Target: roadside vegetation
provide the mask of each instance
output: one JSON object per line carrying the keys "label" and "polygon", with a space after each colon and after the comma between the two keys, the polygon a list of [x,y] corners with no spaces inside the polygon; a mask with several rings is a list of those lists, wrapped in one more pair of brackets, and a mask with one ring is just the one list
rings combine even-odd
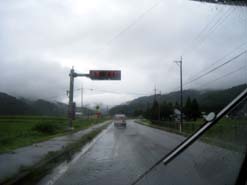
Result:
{"label": "roadside vegetation", "polygon": [[[198,108],[192,106],[195,106],[197,101],[200,111],[205,113],[214,112],[218,112],[224,107],[238,95],[247,87],[247,84],[242,84],[234,87],[222,90],[202,90],[204,91],[197,90],[193,90],[189,89],[183,91],[184,107],[185,107],[187,102],[187,106],[195,110]],[[145,115],[150,115],[150,109],[152,108],[155,95],[151,95],[153,96],[148,96],[140,97],[131,101],[126,104],[122,104],[114,107],[110,109],[110,113],[113,115],[118,113],[122,113],[128,116],[134,116],[136,117],[141,115],[145,117]],[[176,92],[171,92],[167,94],[161,94],[156,95],[156,99],[160,107],[160,111],[168,105],[171,107],[172,105],[172,113],[175,108],[180,109],[179,107],[180,91],[174,91]],[[195,104],[191,106],[193,99]],[[167,112],[163,111],[164,116]],[[161,120],[162,118],[162,112],[161,114]]]}
{"label": "roadside vegetation", "polygon": [[[158,128],[163,129],[167,131],[176,133],[181,135],[188,136],[195,132],[199,128],[200,128],[205,121],[204,118],[209,113],[205,107],[201,107],[198,102],[196,98],[192,98],[188,96],[183,107],[183,113],[182,115],[183,119],[182,132],[180,129],[180,119],[181,115],[179,103],[175,102],[175,103],[163,101],[158,101],[158,98],[155,97],[151,106],[150,106],[143,112],[137,112],[143,124],[149,126]],[[203,141],[230,149],[243,150],[246,144],[246,137],[244,134],[247,130],[247,119],[246,115],[247,105],[246,101],[244,101],[238,105],[238,106],[206,132],[201,138]],[[213,111],[216,113],[218,111]],[[217,102],[217,100],[214,101]]]}
{"label": "roadside vegetation", "polygon": [[50,152],[46,155],[36,164],[30,167],[26,167],[24,166],[20,168],[20,173],[14,176],[8,177],[4,180],[2,184],[16,184],[21,185],[32,184],[36,184],[47,174],[58,165],[65,161],[67,162],[71,161],[78,152],[80,152],[81,148],[86,144],[93,140],[97,135],[101,133],[101,131],[105,129],[108,125],[104,125],[106,126],[100,127],[87,134],[83,136],[78,140],[71,144],[66,146],[61,150],[53,152]]}
{"label": "roadside vegetation", "polygon": [[[211,144],[213,144],[229,149],[230,149],[241,151],[245,146],[246,138],[247,137],[243,134],[246,133],[247,127],[247,120],[245,119],[230,119],[224,118],[217,123],[204,134],[201,138],[201,140]],[[197,121],[188,121],[184,122],[182,130],[182,132],[179,131],[179,127],[178,126],[179,122],[157,121],[152,121],[145,119],[139,119],[141,120],[137,120],[137,122],[152,127],[161,129],[178,134],[186,136],[188,136],[195,132],[204,122],[202,119],[197,119]]]}
{"label": "roadside vegetation", "polygon": [[79,131],[77,130],[85,129],[95,124],[102,122],[106,120],[105,118],[95,119],[77,119],[73,121],[74,130],[70,131],[67,130],[68,125],[66,117],[58,117],[36,116],[0,116],[0,153],[9,152],[14,149],[50,139],[54,137],[63,135],[72,132]]}
{"label": "roadside vegetation", "polygon": [[[152,106],[147,108],[145,112],[141,112],[137,113],[140,115],[140,114],[144,116],[146,119],[153,120],[172,121],[172,120],[180,118],[180,107],[178,103],[177,102],[174,104],[170,102],[162,101],[164,102],[158,102],[158,100],[156,99],[154,99]],[[196,121],[200,116],[201,115],[200,110],[198,103],[196,99],[192,99],[192,101],[190,97],[188,97],[185,104],[183,111],[184,117],[186,117],[187,120],[191,120]]]}

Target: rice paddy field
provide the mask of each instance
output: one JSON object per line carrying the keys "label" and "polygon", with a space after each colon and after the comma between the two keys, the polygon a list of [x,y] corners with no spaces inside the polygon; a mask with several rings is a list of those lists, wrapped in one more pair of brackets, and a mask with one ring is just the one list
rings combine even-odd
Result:
{"label": "rice paddy field", "polygon": [[98,119],[77,119],[73,121],[73,125],[74,129],[73,131],[68,131],[68,125],[66,117],[57,117],[35,116],[0,116],[0,153],[9,152],[14,149],[50,139],[57,136],[63,135],[70,132],[74,132],[83,129],[85,129],[95,124],[101,123],[107,119]]}

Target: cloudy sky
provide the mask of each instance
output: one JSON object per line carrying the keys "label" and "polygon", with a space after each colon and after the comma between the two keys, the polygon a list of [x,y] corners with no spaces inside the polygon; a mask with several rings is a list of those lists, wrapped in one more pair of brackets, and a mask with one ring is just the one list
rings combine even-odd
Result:
{"label": "cloudy sky", "polygon": [[[246,68],[247,56],[244,52],[247,48],[247,13],[246,8],[242,7],[216,5],[183,0],[89,0],[10,0],[6,1],[0,0],[0,91],[20,97],[35,99],[40,98],[67,102],[66,91],[69,85],[68,72],[73,65],[77,73],[86,73],[91,69],[122,69],[122,81],[94,81],[84,78],[75,78],[75,99],[80,105],[80,89],[83,83],[84,93],[84,104],[104,103],[111,106],[128,101],[140,96],[152,94],[155,87],[164,94],[179,89],[179,66],[173,62],[183,56],[183,73],[185,88],[223,88],[247,82]],[[197,81],[189,82],[210,70],[239,55],[236,59]]]}

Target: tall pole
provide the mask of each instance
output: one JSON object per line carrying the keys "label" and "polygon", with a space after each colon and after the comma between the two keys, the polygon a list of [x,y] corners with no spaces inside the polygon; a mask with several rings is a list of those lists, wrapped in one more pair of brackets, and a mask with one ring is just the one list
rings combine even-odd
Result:
{"label": "tall pole", "polygon": [[81,111],[83,111],[83,84],[81,87]]}
{"label": "tall pole", "polygon": [[182,74],[183,76],[182,69],[182,58],[181,56],[180,63],[180,110],[181,108],[180,113],[180,132],[182,131],[183,123],[183,83]]}
{"label": "tall pole", "polygon": [[[75,72],[73,66],[72,68],[69,75],[70,77],[69,94],[68,113],[68,123],[69,129],[73,129],[72,124],[72,120],[75,119],[75,104],[73,101],[74,82],[74,78],[79,77],[87,77],[93,80],[121,80],[121,71],[119,70],[90,70],[88,74],[76,73]],[[80,105],[83,105],[83,101],[82,104]],[[83,100],[82,98],[81,101]],[[82,92],[83,94],[83,91]]]}
{"label": "tall pole", "polygon": [[155,85],[154,92],[154,100],[156,100],[156,92],[157,90]]}
{"label": "tall pole", "polygon": [[182,69],[182,56],[181,59],[179,61],[175,61],[175,63],[179,64],[180,68],[180,118],[179,131],[182,132],[183,122],[183,81],[182,74],[183,76]]}
{"label": "tall pole", "polygon": [[159,96],[158,107],[159,105],[158,109],[159,108],[158,120],[160,121],[161,119],[161,112],[160,108],[161,100],[161,92],[160,90]]}
{"label": "tall pole", "polygon": [[69,98],[68,113],[68,123],[69,129],[72,129],[73,127],[72,128],[73,112],[73,95],[74,85],[74,81],[75,73],[73,68],[72,68],[69,75],[70,77],[70,83],[69,94]]}

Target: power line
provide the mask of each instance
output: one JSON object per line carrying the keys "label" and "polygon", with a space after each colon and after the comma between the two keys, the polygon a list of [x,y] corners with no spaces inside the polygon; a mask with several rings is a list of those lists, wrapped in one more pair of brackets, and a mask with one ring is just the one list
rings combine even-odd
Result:
{"label": "power line", "polygon": [[[204,32],[206,31],[212,22],[215,18],[216,14],[202,29],[196,36],[191,43],[193,44],[194,43],[198,40],[200,39],[200,37],[203,33]],[[182,57],[186,51],[188,51],[189,48],[185,49],[184,49],[182,53]],[[223,13],[223,10],[221,9],[220,13]]]}
{"label": "power line", "polygon": [[141,95],[146,95],[148,94],[140,93],[129,92],[125,92],[111,91],[107,90],[93,89],[88,89],[90,90],[99,91],[108,93],[119,94],[125,94],[138,95],[138,96]]}
{"label": "power line", "polygon": [[[236,47],[232,50],[230,51],[232,52],[230,52],[219,59],[215,60],[217,61],[212,62],[212,65],[208,66],[207,69],[213,66],[215,66],[215,65],[223,60],[228,56],[229,56],[240,48],[246,45],[247,43],[247,41],[246,41],[242,43]],[[204,69],[194,75],[195,76],[199,75],[200,74],[205,71]]]}
{"label": "power line", "polygon": [[196,78],[191,80],[191,81],[185,83],[184,86],[185,86],[204,77],[213,72],[219,69],[225,65],[230,63],[231,62],[235,60],[247,52],[247,50],[244,51],[230,59],[223,63],[219,65],[205,73],[201,75]]}
{"label": "power line", "polygon": [[234,10],[233,7],[229,7],[228,10],[225,11],[223,15],[222,14],[220,18],[219,16],[219,20],[218,18],[215,23],[209,28],[205,34],[205,35],[198,39],[198,43],[196,46],[196,42],[194,45],[191,51],[186,54],[183,54],[183,56],[188,55],[188,53],[193,53],[204,45],[206,40],[207,40],[207,37],[210,37],[215,30],[216,30],[218,26],[219,28],[219,25],[223,24],[233,11]]}
{"label": "power line", "polygon": [[[131,185],[135,185],[148,174],[156,167],[164,160],[166,156],[164,157],[163,157],[155,163],[148,169],[135,180]],[[215,81],[219,80],[227,76],[233,75],[235,73],[241,70],[243,70],[243,66],[241,66],[241,67],[234,71],[231,71],[231,72],[224,75],[214,80]],[[240,56],[244,53],[246,53],[246,51],[245,51],[241,53],[230,60],[229,60],[223,64],[226,64],[228,62],[228,63],[232,61]],[[223,65],[222,63],[221,67]]]}
{"label": "power line", "polygon": [[211,36],[212,33],[216,30],[218,26],[224,23],[233,11],[234,9],[232,7],[228,7],[230,8],[225,12],[225,15],[224,15],[219,19],[218,20],[208,31],[208,34],[201,39],[199,44],[198,45],[194,50],[194,51],[198,49],[203,46],[203,45],[207,39],[207,37]]}
{"label": "power line", "polygon": [[111,44],[112,42],[120,36],[124,34],[126,32],[132,27],[138,23],[138,21],[139,21],[144,17],[151,11],[161,3],[163,1],[158,1],[154,3],[151,7],[147,9],[142,13],[133,21],[124,28],[118,33],[109,40],[106,44],[107,45]]}
{"label": "power line", "polygon": [[[196,37],[192,43],[194,43],[192,49],[189,53],[191,53],[195,51],[197,49],[206,41],[207,35],[208,35],[214,31],[217,27],[219,25],[223,23],[230,14],[232,12],[229,10],[232,10],[230,6],[225,12],[222,12],[222,13],[218,19],[216,19],[216,21],[211,24],[213,25],[209,25],[212,23],[210,22],[208,23]],[[196,42],[200,42],[199,43],[196,48],[195,45],[196,47]],[[186,55],[184,50],[182,56]],[[205,32],[204,37],[203,36],[203,32]]]}
{"label": "power line", "polygon": [[[193,82],[198,80],[217,70],[224,66],[225,65],[235,60],[247,52],[247,50],[244,51],[240,53],[241,54],[236,55],[230,59],[221,64],[214,68],[210,70],[195,78],[185,83],[183,83],[183,86],[186,86],[192,83]],[[175,87],[177,88],[173,88],[175,89],[170,92],[172,92],[179,91],[179,87]]]}
{"label": "power line", "polygon": [[[215,21],[217,22],[212,26],[211,27],[210,26],[210,24],[213,22],[210,22],[213,21],[215,19],[216,15],[206,24],[203,28],[196,36],[191,43],[194,45],[197,43],[195,42],[202,40],[200,37],[202,36],[203,32],[208,31],[210,31],[212,27],[214,27],[219,22],[230,9],[230,8],[224,12],[222,9],[220,13],[223,13],[219,16],[221,17]],[[184,56],[186,51],[190,50],[189,46],[188,48],[187,46],[187,50],[186,47],[185,47],[182,52],[182,55],[180,56]],[[210,28],[209,29],[210,30],[207,30],[208,28],[209,26]],[[191,48],[193,49],[195,47]],[[191,50],[192,53],[193,50]],[[162,58],[161,56],[160,58]]]}
{"label": "power line", "polygon": [[205,86],[212,83],[213,82],[219,81],[220,80],[226,77],[228,77],[235,74],[240,71],[242,70],[246,70],[247,66],[246,68],[246,65],[244,65],[242,66],[236,70],[232,71],[221,76],[211,81],[201,84],[200,87],[203,86]]}
{"label": "power line", "polygon": [[150,7],[143,12],[135,19],[131,22],[125,27],[122,29],[115,35],[106,42],[102,49],[99,50],[99,52],[102,52],[105,48],[106,50],[106,47],[111,45],[111,43],[124,34],[134,26],[142,19],[150,12],[162,2],[163,1],[158,1],[156,2]]}
{"label": "power line", "polygon": [[[122,92],[109,90],[105,90],[92,88],[83,88],[91,91],[96,91],[108,93],[115,94],[127,94],[139,96],[147,96],[151,94],[148,94],[142,93],[128,92]],[[82,90],[79,88],[80,89],[75,89],[78,91]]]}
{"label": "power line", "polygon": [[[222,15],[208,31],[211,31],[211,33],[214,31],[217,25],[221,25],[219,24],[224,22],[223,21],[231,14],[232,11],[234,10],[229,8],[224,14],[226,15],[224,20],[223,20],[222,22],[222,17],[223,19],[224,15]],[[230,55],[238,49],[245,45],[246,45],[247,42],[245,41],[244,43],[238,46],[231,52],[218,60],[211,65],[209,67],[213,66],[218,63],[224,59],[228,56]],[[196,75],[200,74],[202,72],[204,71],[202,71],[196,74]],[[200,75],[198,78],[200,79],[202,75]],[[195,79],[194,79],[190,81],[195,81]],[[204,42],[206,38],[205,36],[204,40]],[[210,71],[208,71],[210,74],[211,69]],[[192,82],[188,82],[186,83],[191,83]],[[213,71],[215,70],[213,69],[212,69]],[[230,10],[231,10],[232,10],[231,12]],[[184,84],[186,85],[188,84]]]}

